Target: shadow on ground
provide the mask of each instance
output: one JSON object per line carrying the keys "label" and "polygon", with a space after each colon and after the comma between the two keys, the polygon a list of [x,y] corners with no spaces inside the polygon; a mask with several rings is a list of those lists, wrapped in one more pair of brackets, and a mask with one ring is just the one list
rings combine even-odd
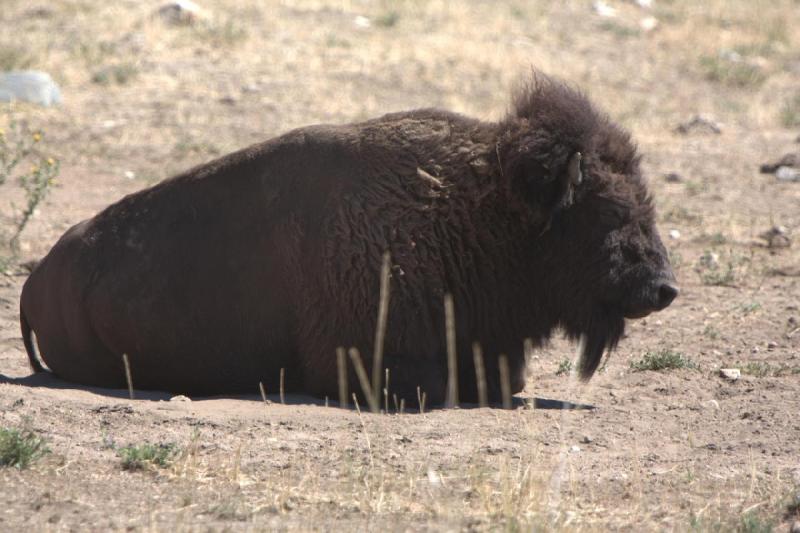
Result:
{"label": "shadow on ground", "polygon": [[[48,372],[41,372],[18,378],[10,377],[0,374],[0,384],[9,384],[33,388],[46,388],[58,390],[80,390],[107,397],[122,399],[129,399],[129,393],[127,389],[114,389],[81,385],[63,380]],[[528,408],[552,410],[588,410],[595,409],[594,405],[574,403],[567,401],[534,397],[530,398],[513,397],[512,402],[513,409]],[[310,396],[297,394],[286,394],[283,399],[283,403],[290,405],[311,405],[324,406],[326,401]],[[138,400],[159,401],[168,401],[176,395],[167,392],[140,390],[136,389],[134,393],[134,399]],[[198,396],[190,398],[194,401],[210,400],[224,398],[259,401],[263,401],[259,394],[245,395]],[[462,409],[474,409],[480,407],[476,404],[464,403],[458,406]],[[279,395],[267,395],[268,400],[274,403],[281,402]],[[441,406],[431,406],[425,410],[437,410],[445,408]],[[491,408],[502,408],[501,404],[491,404]],[[330,402],[330,406],[338,406],[338,402]],[[415,409],[410,409],[408,413],[414,413]]]}

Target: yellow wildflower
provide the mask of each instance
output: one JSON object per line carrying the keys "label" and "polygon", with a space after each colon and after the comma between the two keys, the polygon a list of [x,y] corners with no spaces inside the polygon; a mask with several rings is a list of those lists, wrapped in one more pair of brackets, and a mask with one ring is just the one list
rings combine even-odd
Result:
{"label": "yellow wildflower", "polygon": [[47,160],[48,167],[49,166],[54,166],[55,162],[52,157],[48,157]]}
{"label": "yellow wildflower", "polygon": [[33,134],[33,141],[35,142],[39,142],[41,139],[41,134],[37,132]]}

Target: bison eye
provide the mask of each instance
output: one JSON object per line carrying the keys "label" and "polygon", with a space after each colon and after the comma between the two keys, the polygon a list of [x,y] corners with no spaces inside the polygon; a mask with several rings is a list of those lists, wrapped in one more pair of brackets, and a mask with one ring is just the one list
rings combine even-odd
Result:
{"label": "bison eye", "polygon": [[620,206],[607,206],[599,210],[599,217],[604,224],[616,226],[621,226],[626,224],[629,219],[628,213]]}

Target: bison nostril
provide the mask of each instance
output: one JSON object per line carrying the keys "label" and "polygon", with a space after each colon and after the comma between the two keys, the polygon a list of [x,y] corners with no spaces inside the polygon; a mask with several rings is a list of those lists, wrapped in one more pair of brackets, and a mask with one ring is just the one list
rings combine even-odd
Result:
{"label": "bison nostril", "polygon": [[663,309],[670,305],[674,299],[678,296],[679,290],[676,286],[670,283],[663,283],[659,286],[658,295],[658,309]]}

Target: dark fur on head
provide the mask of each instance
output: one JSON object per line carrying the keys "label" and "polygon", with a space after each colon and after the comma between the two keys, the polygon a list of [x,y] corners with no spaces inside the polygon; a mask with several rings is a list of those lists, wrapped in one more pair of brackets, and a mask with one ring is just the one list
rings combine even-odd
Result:
{"label": "dark fur on head", "polygon": [[[559,293],[544,298],[558,308],[559,322],[570,338],[583,341],[578,370],[582,379],[589,379],[598,368],[604,352],[614,348],[624,333],[625,310],[614,302],[623,299],[626,283],[650,273],[643,266],[637,278],[625,261],[641,263],[664,251],[654,229],[652,204],[639,170],[640,158],[628,132],[611,122],[607,115],[596,110],[581,92],[536,71],[514,96],[510,112],[502,122],[498,148],[502,170],[511,192],[509,201],[524,200],[518,207],[541,226],[540,242],[536,247],[541,253],[533,259],[547,264],[548,286],[559,288]],[[569,161],[575,152],[580,152],[584,182],[572,190],[569,180],[564,178]],[[640,233],[656,243],[653,247],[636,238]],[[599,239],[604,239],[602,250],[596,247]]]}

